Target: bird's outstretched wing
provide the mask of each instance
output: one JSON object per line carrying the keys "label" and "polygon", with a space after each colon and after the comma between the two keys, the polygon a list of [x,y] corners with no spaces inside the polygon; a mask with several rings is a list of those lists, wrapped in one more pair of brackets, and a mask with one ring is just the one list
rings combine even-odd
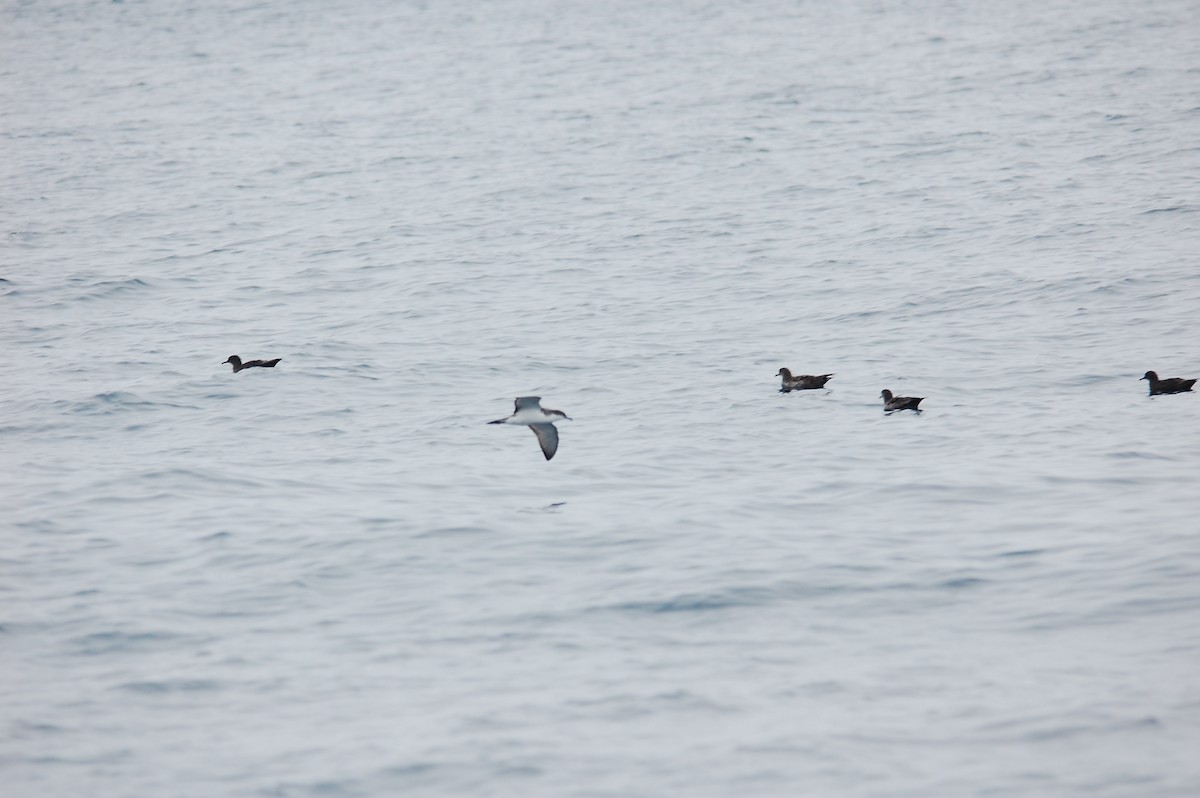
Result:
{"label": "bird's outstretched wing", "polygon": [[540,408],[540,397],[518,397],[515,401],[514,413],[515,413],[527,408]]}
{"label": "bird's outstretched wing", "polygon": [[537,437],[539,443],[546,460],[552,459],[557,451],[559,440],[558,432],[554,425],[549,423],[539,423],[528,425]]}

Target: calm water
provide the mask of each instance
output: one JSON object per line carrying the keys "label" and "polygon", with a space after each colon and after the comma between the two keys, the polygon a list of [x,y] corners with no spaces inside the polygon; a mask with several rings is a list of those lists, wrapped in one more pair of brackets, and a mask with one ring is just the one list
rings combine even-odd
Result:
{"label": "calm water", "polygon": [[[1142,372],[1200,377],[1200,5],[1196,2],[555,2],[4,2],[0,6],[0,334],[6,363],[0,413],[0,776],[11,798],[99,796],[1196,796],[1200,776],[1200,395],[1147,398]],[[485,426],[527,393],[569,413],[557,458],[546,463],[527,430]],[[827,391],[777,394],[777,369],[836,374]],[[881,414],[881,388],[926,397],[924,414]],[[228,354],[284,358],[277,369],[229,373]]]}

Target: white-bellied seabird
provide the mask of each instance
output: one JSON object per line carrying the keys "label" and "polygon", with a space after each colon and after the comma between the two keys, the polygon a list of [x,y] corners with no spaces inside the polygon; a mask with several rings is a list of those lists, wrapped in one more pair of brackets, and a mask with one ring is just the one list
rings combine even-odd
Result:
{"label": "white-bellied seabird", "polygon": [[546,460],[553,459],[558,447],[558,433],[553,422],[564,419],[571,420],[566,414],[559,410],[543,409],[540,405],[540,397],[518,397],[515,401],[514,413],[509,417],[488,422],[490,424],[511,424],[528,426],[536,436]]}

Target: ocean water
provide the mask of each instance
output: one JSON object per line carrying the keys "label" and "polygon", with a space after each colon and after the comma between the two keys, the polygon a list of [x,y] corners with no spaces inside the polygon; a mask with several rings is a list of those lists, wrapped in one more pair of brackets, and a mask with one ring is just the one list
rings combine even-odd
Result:
{"label": "ocean water", "polygon": [[[8,0],[0,5],[0,336],[0,778],[6,798],[105,796],[1197,796],[1200,778],[1200,395],[1148,397],[1141,373],[1200,377],[1200,4],[1193,1],[817,2],[771,0],[314,2]],[[557,458],[546,463],[528,430],[485,426],[530,393],[567,412]],[[836,375],[824,391],[778,394],[778,367]],[[923,413],[882,414],[880,389],[925,397]],[[228,354],[283,358],[276,369],[229,373]]]}

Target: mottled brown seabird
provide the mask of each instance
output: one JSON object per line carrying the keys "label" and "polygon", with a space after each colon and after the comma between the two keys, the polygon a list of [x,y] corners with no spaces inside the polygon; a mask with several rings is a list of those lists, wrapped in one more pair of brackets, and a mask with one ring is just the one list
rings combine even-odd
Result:
{"label": "mottled brown seabird", "polygon": [[274,368],[281,358],[277,358],[270,360],[254,360],[242,362],[239,356],[235,355],[231,355],[222,364],[228,363],[232,365],[233,374],[243,369],[255,367],[270,368]]}
{"label": "mottled brown seabird", "polygon": [[881,393],[881,397],[884,401],[884,406],[885,412],[889,412],[906,409],[921,412],[918,406],[924,397],[895,397],[890,390],[884,389]]}
{"label": "mottled brown seabird", "polygon": [[1191,391],[1197,379],[1173,378],[1160,379],[1155,371],[1147,371],[1141,379],[1149,381],[1149,396],[1161,394],[1171,394]]}
{"label": "mottled brown seabird", "polygon": [[822,375],[805,375],[793,376],[789,368],[780,368],[776,375],[781,377],[781,385],[780,392],[785,393],[795,390],[810,390],[823,388],[828,380],[835,375],[831,373]]}
{"label": "mottled brown seabird", "polygon": [[544,409],[540,406],[540,397],[518,397],[515,401],[514,411],[511,416],[489,422],[489,424],[511,424],[528,426],[535,434],[546,460],[552,459],[557,451],[559,439],[554,422],[565,419],[572,420],[560,410]]}

